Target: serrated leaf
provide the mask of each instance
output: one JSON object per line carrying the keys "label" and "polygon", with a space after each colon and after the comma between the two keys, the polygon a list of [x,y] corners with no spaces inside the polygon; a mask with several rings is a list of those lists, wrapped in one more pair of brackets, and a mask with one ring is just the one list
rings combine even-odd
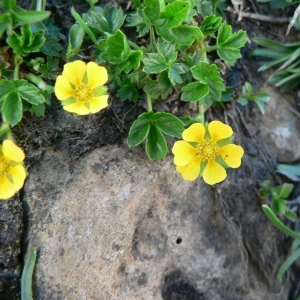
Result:
{"label": "serrated leaf", "polygon": [[162,73],[161,72],[168,69],[169,65],[164,56],[160,54],[156,53],[148,53],[150,54],[146,54],[143,60],[144,66],[143,70],[147,73],[151,74],[155,73],[154,74]]}
{"label": "serrated leaf", "polygon": [[166,141],[160,130],[154,125],[151,125],[146,140],[146,152],[148,156],[151,160],[158,160],[163,159],[166,155],[168,150]]}
{"label": "serrated leaf", "polygon": [[2,106],[2,112],[6,119],[8,123],[12,126],[14,126],[19,123],[22,117],[22,102],[20,98],[20,97],[16,91],[13,91],[7,95]]}
{"label": "serrated leaf", "polygon": [[165,7],[165,3],[164,0],[144,0],[144,7],[145,5],[144,11],[145,15],[150,19],[152,19],[158,17],[160,13],[164,8]]}
{"label": "serrated leaf", "polygon": [[19,84],[22,82],[21,85],[18,86],[17,91],[22,98],[31,104],[36,105],[40,104],[45,102],[44,96],[41,93],[39,89],[34,86],[34,85],[29,83],[25,80],[18,80]]}
{"label": "serrated leaf", "polygon": [[199,62],[199,63],[191,68],[191,72],[192,72],[194,78],[202,83],[207,84],[209,84],[209,82],[218,79],[220,79],[220,72],[219,72],[217,67],[215,64],[209,65],[208,63],[204,62]]}
{"label": "serrated leaf", "polygon": [[139,145],[147,136],[150,129],[150,125],[149,120],[154,113],[155,112],[148,112],[140,115],[137,119],[132,125],[129,131],[127,142],[130,147]]}
{"label": "serrated leaf", "polygon": [[183,81],[181,75],[182,74],[183,74],[187,71],[185,67],[180,63],[176,63],[171,65],[168,71],[168,76],[170,80],[173,85],[176,85],[176,83],[182,83]]}
{"label": "serrated leaf", "polygon": [[184,129],[184,123],[179,119],[172,114],[170,113],[165,113],[157,112],[152,116],[151,120],[154,121],[155,126],[162,132],[173,137],[181,138],[182,133]]}
{"label": "serrated leaf", "polygon": [[206,96],[209,92],[209,88],[208,84],[204,84],[199,82],[193,82],[183,87],[182,90],[181,100],[183,101],[194,102],[199,100]]}
{"label": "serrated leaf", "polygon": [[108,56],[107,60],[112,63],[121,63],[125,61],[128,54],[129,54],[130,50],[129,46],[128,45],[127,39],[124,33],[119,30],[116,33],[108,38],[106,43],[107,47],[106,52],[105,54]]}
{"label": "serrated leaf", "polygon": [[203,35],[199,28],[195,26],[185,25],[180,25],[174,28],[171,28],[169,32],[171,36],[172,36],[174,41],[181,45],[191,45],[195,40],[196,39],[201,39]]}
{"label": "serrated leaf", "polygon": [[148,79],[145,84],[143,89],[145,93],[149,94],[151,97],[151,99],[164,99],[169,95],[172,93],[172,86],[170,81],[168,77],[168,72],[164,71],[157,76],[157,80],[154,80]]}
{"label": "serrated leaf", "polygon": [[105,34],[113,34],[117,32],[121,27],[125,21],[125,17],[123,12],[121,8],[116,8],[112,6],[105,6],[103,10],[101,7],[96,6],[95,8],[94,6],[94,11],[90,11],[86,14],[83,14],[83,19],[87,24],[89,26],[92,28]]}
{"label": "serrated leaf", "polygon": [[45,114],[45,105],[43,102],[42,104],[36,105],[32,105],[32,108],[31,106],[30,111],[36,115],[37,117],[44,116]]}
{"label": "serrated leaf", "polygon": [[217,49],[217,52],[220,58],[227,62],[232,63],[233,63],[239,58],[241,58],[240,50],[239,49],[229,48],[231,47],[227,48]]}
{"label": "serrated leaf", "polygon": [[8,93],[12,92],[16,88],[13,81],[4,79],[3,78],[0,82],[0,100],[1,100],[6,97]]}
{"label": "serrated leaf", "polygon": [[158,40],[157,47],[158,53],[165,57],[166,61],[170,63],[172,63],[176,60],[177,56],[177,52],[175,50],[175,46],[174,44],[169,42],[162,38]]}
{"label": "serrated leaf", "polygon": [[129,83],[125,84],[123,83],[122,87],[118,90],[117,95],[121,100],[122,101],[128,100],[129,101],[136,103],[138,99],[139,95],[137,90],[133,84]]}
{"label": "serrated leaf", "polygon": [[239,48],[240,48],[245,44],[247,40],[246,35],[244,31],[240,31],[233,34],[232,33],[232,27],[224,22],[220,27],[218,31],[217,42],[217,52],[220,58],[230,63],[234,63],[235,60],[241,57],[240,51]]}
{"label": "serrated leaf", "polygon": [[191,8],[190,3],[187,1],[182,1],[178,0],[166,6],[164,10],[160,13],[159,18],[167,20],[164,26],[167,30],[168,29],[179,26],[183,21],[185,21],[188,16],[190,8]]}

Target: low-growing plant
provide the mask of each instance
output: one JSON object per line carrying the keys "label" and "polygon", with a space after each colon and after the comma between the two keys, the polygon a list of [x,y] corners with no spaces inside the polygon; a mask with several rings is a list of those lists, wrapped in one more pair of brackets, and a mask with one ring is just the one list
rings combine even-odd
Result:
{"label": "low-growing plant", "polygon": [[288,235],[294,239],[290,251],[290,255],[284,262],[279,269],[277,273],[276,278],[281,283],[284,275],[291,266],[300,256],[300,232],[296,231],[285,225],[283,221],[279,218],[285,218],[293,223],[295,223],[298,219],[298,215],[291,209],[291,205],[296,201],[291,201],[287,200],[291,193],[293,189],[293,185],[285,183],[276,187],[272,187],[270,181],[264,181],[262,187],[260,191],[261,196],[265,199],[267,203],[262,206],[264,212],[273,225],[275,226],[284,233]]}
{"label": "low-growing plant", "polygon": [[[241,56],[240,49],[246,42],[246,36],[244,31],[232,32],[232,28],[218,16],[212,15],[206,17],[199,23],[199,4],[192,0],[185,1],[181,0],[173,1],[153,0],[140,1],[134,2],[134,10],[125,16],[122,10],[111,6],[99,7],[93,7],[81,17],[73,9],[72,13],[77,22],[95,45],[94,55],[98,63],[106,66],[110,75],[111,90],[123,101],[127,100],[135,102],[144,97],[148,107],[148,111],[137,118],[129,132],[128,141],[129,146],[135,146],[146,140],[146,151],[149,158],[154,160],[163,159],[166,155],[168,150],[164,134],[180,138],[185,126],[188,126],[195,122],[205,123],[204,113],[212,104],[220,103],[225,86],[215,59],[222,59],[223,63],[232,64]],[[170,113],[162,112],[153,112],[153,103],[164,100],[176,90],[181,91],[181,100],[187,102],[197,102],[199,106],[199,115],[193,119],[181,119]],[[78,35],[69,44],[70,53],[74,54],[80,50],[72,45],[81,45],[83,40],[78,42]],[[137,31],[135,36],[128,29],[132,27]],[[149,44],[145,44],[145,36],[149,36]],[[213,52],[216,58],[209,58],[208,54]]]}

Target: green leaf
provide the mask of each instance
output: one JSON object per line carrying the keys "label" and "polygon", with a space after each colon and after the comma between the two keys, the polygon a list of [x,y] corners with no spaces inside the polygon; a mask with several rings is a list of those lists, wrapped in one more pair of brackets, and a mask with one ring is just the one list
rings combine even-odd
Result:
{"label": "green leaf", "polygon": [[125,61],[130,51],[127,40],[126,36],[122,31],[118,30],[114,35],[110,36],[107,40],[107,44],[106,55],[108,56],[107,60],[112,63],[120,63]]}
{"label": "green leaf", "polygon": [[31,104],[36,105],[40,104],[45,102],[45,100],[42,94],[41,95],[41,91],[32,84],[29,83],[25,80],[17,80],[16,83],[18,86],[17,91],[21,97]]}
{"label": "green leaf", "polygon": [[32,32],[28,24],[26,24],[21,27],[21,35],[16,34],[18,33],[13,32],[6,40],[9,46],[13,49],[15,53],[23,56],[27,56],[29,53],[38,51],[45,41],[44,32],[44,30],[38,30],[34,35]]}
{"label": "green leaf", "polygon": [[36,115],[37,117],[44,116],[45,114],[45,105],[43,102],[42,104],[36,105],[32,105],[32,108],[31,106],[30,111]]}
{"label": "green leaf", "polygon": [[169,78],[168,77],[168,72],[164,71],[158,75],[156,80],[154,80],[148,79],[145,84],[143,89],[145,93],[150,95],[152,100],[153,99],[164,99],[169,95],[172,93],[172,85]]}
{"label": "green leaf", "polygon": [[187,1],[182,1],[178,0],[166,6],[164,10],[160,13],[159,18],[164,19],[166,19],[166,23],[164,25],[165,28],[168,29],[181,25],[181,23],[187,19],[189,12],[189,11],[191,7],[189,2]]}
{"label": "green leaf", "polygon": [[146,140],[146,152],[148,156],[151,160],[158,160],[163,159],[166,155],[168,150],[166,141],[160,130],[156,126],[152,125],[148,133]]}
{"label": "green leaf", "polygon": [[129,82],[127,83],[123,82],[122,85],[122,87],[118,90],[117,95],[121,100],[122,101],[128,100],[132,102],[136,103],[139,97],[139,96],[138,92],[136,88],[133,84]]}
{"label": "green leaf", "polygon": [[210,80],[211,80],[214,78],[220,78],[220,74],[215,64],[209,65],[208,63],[204,62],[199,62],[198,64],[191,68],[191,71],[195,79],[200,81],[201,83],[208,84]]}
{"label": "green leaf", "polygon": [[2,79],[0,82],[0,100],[2,100],[6,97],[8,93],[13,92],[11,91],[15,90],[15,85],[13,81],[9,80]]}
{"label": "green leaf", "polygon": [[99,7],[98,6],[94,7],[94,11],[90,11],[86,14],[83,15],[83,19],[87,24],[89,26],[92,28],[105,34],[113,34],[117,32],[121,27],[125,21],[125,17],[123,12],[121,8],[117,8],[108,5],[103,8]]}
{"label": "green leaf", "polygon": [[48,11],[25,11],[23,12],[15,12],[13,13],[13,17],[14,21],[18,22],[22,24],[30,24],[40,22],[46,19],[50,16],[50,12]]}
{"label": "green leaf", "polygon": [[130,51],[128,54],[124,63],[120,65],[121,69],[124,69],[124,71],[127,75],[132,69],[136,70],[139,68],[141,61],[143,57],[143,52],[140,50],[130,50]]}
{"label": "green leaf", "polygon": [[183,81],[181,75],[182,74],[183,74],[187,71],[187,67],[180,63],[176,63],[171,65],[168,71],[168,76],[170,80],[173,85],[176,85],[176,83],[182,83]]}
{"label": "green leaf", "polygon": [[219,28],[222,22],[222,18],[214,15],[213,15],[206,16],[201,25],[201,31],[202,31],[204,35],[210,35],[217,31]]}
{"label": "green leaf", "polygon": [[73,24],[70,30],[69,35],[69,42],[67,52],[66,54],[68,60],[69,59],[77,54],[80,50],[84,39],[85,33],[84,29],[78,24]]}
{"label": "green leaf", "polygon": [[8,123],[12,126],[14,126],[19,123],[22,117],[22,102],[19,95],[16,91],[13,91],[7,95],[2,106],[2,112],[6,119]]}
{"label": "green leaf", "polygon": [[298,176],[300,176],[300,165],[293,165],[283,164],[279,164],[277,167],[279,171],[290,174]]}
{"label": "green leaf", "polygon": [[175,42],[181,45],[191,45],[195,40],[196,39],[201,39],[203,35],[199,28],[195,26],[185,25],[180,25],[174,28],[171,28],[169,32]]}
{"label": "green leaf", "polygon": [[162,132],[166,134],[174,137],[181,138],[182,133],[184,129],[184,123],[179,119],[172,114],[170,113],[165,113],[157,112],[152,116],[151,120],[154,121],[155,126]]}
{"label": "green leaf", "polygon": [[165,5],[165,4],[164,0],[144,0],[144,7],[145,5],[144,11],[145,15],[150,19],[157,18],[162,10],[164,9]]}
{"label": "green leaf", "polygon": [[239,48],[240,48],[245,44],[247,40],[245,32],[241,30],[233,34],[232,33],[232,27],[224,22],[220,27],[218,31],[217,42],[217,52],[220,58],[230,63],[234,63],[235,60],[241,57],[240,51]]}
{"label": "green leaf", "polygon": [[164,56],[160,54],[156,53],[148,53],[150,54],[146,54],[143,60],[144,66],[143,70],[147,73],[151,74],[155,73],[156,74],[160,73],[163,71],[168,69],[169,65]]}
{"label": "green leaf", "polygon": [[158,41],[157,45],[157,49],[158,53],[162,55],[165,59],[167,62],[172,63],[176,60],[177,56],[177,52],[175,50],[175,45],[162,38]]}
{"label": "green leaf", "polygon": [[129,132],[127,142],[130,147],[139,145],[148,135],[150,129],[150,125],[149,120],[154,113],[155,112],[148,112],[140,115],[137,119],[132,125]]}
{"label": "green leaf", "polygon": [[199,82],[193,82],[183,87],[182,90],[181,100],[183,101],[194,102],[199,100],[206,96],[209,92],[209,88],[208,84],[204,84]]}

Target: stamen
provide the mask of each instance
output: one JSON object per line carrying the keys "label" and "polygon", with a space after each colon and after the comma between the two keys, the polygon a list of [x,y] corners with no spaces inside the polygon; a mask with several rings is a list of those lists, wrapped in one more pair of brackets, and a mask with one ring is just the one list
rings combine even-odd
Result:
{"label": "stamen", "polygon": [[5,175],[9,173],[10,165],[8,161],[3,157],[0,157],[0,175],[3,175],[1,176]]}
{"label": "stamen", "polygon": [[80,85],[82,86],[76,87],[75,92],[75,97],[77,101],[81,102],[85,102],[90,100],[93,96],[93,92],[90,88],[85,85]]}
{"label": "stamen", "polygon": [[198,145],[199,154],[203,157],[203,160],[214,159],[219,155],[218,151],[219,147],[217,144],[209,141],[207,141]]}

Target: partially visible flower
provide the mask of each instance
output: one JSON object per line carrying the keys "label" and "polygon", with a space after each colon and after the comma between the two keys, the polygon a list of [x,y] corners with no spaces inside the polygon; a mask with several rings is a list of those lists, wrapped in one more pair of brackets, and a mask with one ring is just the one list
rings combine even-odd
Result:
{"label": "partially visible flower", "polygon": [[202,175],[205,182],[211,185],[221,182],[226,178],[227,174],[225,169],[226,167],[237,168],[241,165],[241,159],[244,153],[243,147],[229,143],[232,138],[233,132],[231,127],[219,121],[211,121],[206,128],[202,123],[192,124],[189,128],[183,131],[182,136],[183,140],[175,142],[172,152],[175,156],[174,161],[177,170],[185,180],[193,181]]}
{"label": "partially visible flower", "polygon": [[57,99],[62,101],[63,107],[66,111],[80,115],[84,115],[96,113],[108,106],[108,102],[107,87],[103,86],[108,81],[108,76],[106,68],[98,65],[93,62],[86,63],[78,60],[76,61],[65,64],[62,74],[57,77],[54,89]]}
{"label": "partially visible flower", "polygon": [[25,155],[21,148],[16,145],[10,140],[5,139],[0,147],[0,199],[5,200],[10,198],[23,187],[25,179],[27,175],[23,162],[25,158]]}

